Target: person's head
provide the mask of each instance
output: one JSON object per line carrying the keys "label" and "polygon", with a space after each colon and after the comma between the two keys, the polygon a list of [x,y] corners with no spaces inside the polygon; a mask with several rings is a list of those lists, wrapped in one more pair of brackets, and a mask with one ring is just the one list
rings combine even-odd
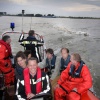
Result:
{"label": "person's head", "polygon": [[38,63],[37,58],[32,57],[28,59],[27,62],[27,66],[29,69],[29,71],[31,75],[35,75],[37,71],[37,69]]}
{"label": "person's head", "polygon": [[31,58],[32,54],[31,55],[31,50],[25,50],[24,55],[25,53],[25,55],[28,59]]}
{"label": "person's head", "polygon": [[70,59],[73,65],[77,65],[77,62],[78,64],[81,60],[81,56],[77,53],[73,53],[72,55],[71,53],[71,59]]}
{"label": "person's head", "polygon": [[35,34],[34,30],[30,30],[28,34],[30,35],[28,36],[35,36]]}
{"label": "person's head", "polygon": [[46,52],[47,58],[50,59],[53,57],[54,53],[53,49],[49,48],[46,50]]}
{"label": "person's head", "polygon": [[16,65],[17,63],[20,67],[25,68],[26,66],[26,57],[24,53],[25,52],[20,51],[16,54],[15,59]]}
{"label": "person's head", "polygon": [[67,58],[69,54],[69,49],[65,48],[62,48],[61,50],[61,54],[63,59],[67,59]]}
{"label": "person's head", "polygon": [[12,43],[11,42],[11,40],[10,36],[6,35],[2,37],[2,40],[8,44]]}

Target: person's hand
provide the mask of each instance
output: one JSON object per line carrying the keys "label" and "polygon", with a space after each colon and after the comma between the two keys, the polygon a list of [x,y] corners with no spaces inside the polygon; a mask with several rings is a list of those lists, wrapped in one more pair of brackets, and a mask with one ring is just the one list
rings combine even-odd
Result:
{"label": "person's hand", "polygon": [[41,34],[40,38],[43,39],[43,36]]}
{"label": "person's hand", "polygon": [[27,99],[30,99],[34,97],[36,95],[32,93],[30,93],[27,95]]}
{"label": "person's hand", "polygon": [[77,88],[75,88],[72,90],[77,92]]}
{"label": "person's hand", "polygon": [[60,87],[58,83],[56,86],[58,89]]}
{"label": "person's hand", "polygon": [[23,35],[25,32],[22,32]]}
{"label": "person's hand", "polygon": [[54,91],[55,89],[60,87],[58,83],[54,88]]}
{"label": "person's hand", "polygon": [[50,79],[50,82],[54,81]]}

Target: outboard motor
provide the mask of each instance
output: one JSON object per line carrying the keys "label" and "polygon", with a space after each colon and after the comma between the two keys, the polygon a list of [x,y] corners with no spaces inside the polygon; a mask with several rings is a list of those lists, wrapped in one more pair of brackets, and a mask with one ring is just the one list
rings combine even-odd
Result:
{"label": "outboard motor", "polygon": [[10,23],[10,27],[12,30],[13,31],[14,31],[15,25],[15,23]]}

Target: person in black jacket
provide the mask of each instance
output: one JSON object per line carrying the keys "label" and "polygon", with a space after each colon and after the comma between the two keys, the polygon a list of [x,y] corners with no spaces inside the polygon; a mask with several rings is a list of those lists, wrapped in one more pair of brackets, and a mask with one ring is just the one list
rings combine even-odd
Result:
{"label": "person in black jacket", "polygon": [[37,58],[40,63],[41,61],[41,59],[39,51],[39,48],[41,45],[42,47],[44,43],[43,38],[41,35],[41,40],[37,40],[35,36],[36,35],[34,31],[35,30],[30,30],[28,34],[29,36],[25,39],[24,40],[24,35],[23,34],[25,33],[21,34],[21,35],[19,39],[19,42],[21,42],[21,45],[24,46],[25,50],[31,50],[32,54],[32,58],[33,57]]}
{"label": "person in black jacket", "polygon": [[[41,70],[38,66],[37,68],[38,64],[37,59],[32,57],[33,58],[29,58],[27,61],[27,68],[25,68],[23,73],[24,77],[24,81],[23,79],[17,81],[17,88],[16,95],[18,100],[24,100],[28,99],[29,100],[38,95],[47,94],[47,93],[49,94],[51,93],[51,89],[48,75],[47,75],[43,72]],[[48,98],[47,100],[49,100]]]}

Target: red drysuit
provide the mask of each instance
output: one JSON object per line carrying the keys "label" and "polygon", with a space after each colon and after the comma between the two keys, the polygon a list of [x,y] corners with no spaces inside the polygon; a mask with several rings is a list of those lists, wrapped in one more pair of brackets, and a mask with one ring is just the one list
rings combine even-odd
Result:
{"label": "red drysuit", "polygon": [[4,75],[4,79],[6,87],[8,85],[9,85],[14,82],[14,69],[12,67],[11,61],[9,57],[10,57],[11,53],[11,49],[9,44],[8,44],[2,40],[0,40],[0,70]]}
{"label": "red drysuit", "polygon": [[[85,64],[83,66],[80,73],[80,77],[79,78],[73,77],[69,74],[70,69],[71,65],[71,62],[70,62],[66,69],[61,73],[61,76],[59,80],[58,81],[59,87],[56,88],[54,94],[55,92],[55,99],[53,100],[80,100],[82,94],[83,95],[86,91],[87,93],[87,91],[92,85],[92,78],[88,68]],[[79,68],[80,64],[79,62],[76,67],[75,65],[75,69],[76,68],[74,72]],[[77,93],[74,91],[72,90],[75,88],[77,89]]]}

